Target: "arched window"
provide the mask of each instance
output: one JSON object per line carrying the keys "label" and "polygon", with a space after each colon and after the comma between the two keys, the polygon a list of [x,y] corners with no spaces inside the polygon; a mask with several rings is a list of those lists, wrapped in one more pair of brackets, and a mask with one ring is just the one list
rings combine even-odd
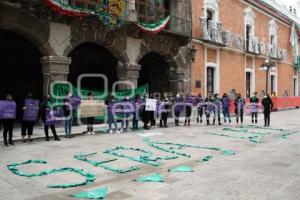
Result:
{"label": "arched window", "polygon": [[246,48],[247,51],[251,50],[249,44],[251,44],[254,36],[255,30],[255,14],[251,7],[248,7],[248,8],[244,10],[244,18],[245,30]]}
{"label": "arched window", "polygon": [[204,16],[208,19],[206,20],[219,21],[219,0],[205,0],[204,3]]}

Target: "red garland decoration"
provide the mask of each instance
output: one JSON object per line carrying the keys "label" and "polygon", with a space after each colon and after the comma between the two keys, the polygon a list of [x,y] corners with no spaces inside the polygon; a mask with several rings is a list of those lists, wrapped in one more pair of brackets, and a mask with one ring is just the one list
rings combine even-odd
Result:
{"label": "red garland decoration", "polygon": [[80,12],[82,11],[68,10],[63,8],[53,3],[52,0],[43,0],[45,5],[49,7],[55,12],[61,15],[73,17],[84,17],[89,15],[88,13]]}

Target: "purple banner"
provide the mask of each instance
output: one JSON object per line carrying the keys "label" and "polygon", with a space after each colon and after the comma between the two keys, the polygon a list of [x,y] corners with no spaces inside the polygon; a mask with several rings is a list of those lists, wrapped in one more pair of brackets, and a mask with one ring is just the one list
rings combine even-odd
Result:
{"label": "purple banner", "polygon": [[78,96],[73,96],[68,99],[68,100],[70,104],[71,104],[73,109],[76,108],[78,108],[81,102],[81,98]]}
{"label": "purple banner", "polygon": [[61,119],[63,115],[63,113],[61,109],[57,109],[53,110],[47,110],[45,111],[45,115],[46,119],[45,120],[45,124],[49,126],[50,125],[57,125],[61,123],[62,119]]}
{"label": "purple banner", "polygon": [[16,103],[13,101],[0,101],[0,119],[15,119],[16,117]]}
{"label": "purple banner", "polygon": [[25,99],[25,104],[24,104],[25,106],[23,114],[23,121],[37,121],[38,119],[39,104],[39,100],[31,99]]}

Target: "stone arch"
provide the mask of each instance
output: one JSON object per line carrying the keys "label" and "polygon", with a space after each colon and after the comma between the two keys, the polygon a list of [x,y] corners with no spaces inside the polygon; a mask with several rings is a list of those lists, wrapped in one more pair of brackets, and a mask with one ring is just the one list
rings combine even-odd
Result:
{"label": "stone arch", "polygon": [[0,25],[0,29],[13,32],[22,36],[28,40],[36,47],[37,47],[43,56],[54,55],[54,51],[48,42],[49,37],[50,33],[50,22],[47,20],[41,20],[36,18],[31,15],[26,13],[19,8],[15,8],[10,6],[0,5],[0,17],[1,21]]}
{"label": "stone arch", "polygon": [[150,52],[154,52],[162,56],[169,66],[168,72],[168,76],[170,83],[170,92],[176,93],[177,92],[184,92],[185,86],[183,80],[185,78],[190,80],[190,70],[189,63],[187,59],[187,53],[188,47],[187,49],[188,40],[174,36],[168,35],[156,35],[155,37],[147,36],[144,37],[140,48],[140,52],[136,59],[136,64],[146,55]]}
{"label": "stone arch", "polygon": [[86,43],[95,43],[109,50],[120,62],[124,63],[128,63],[129,59],[126,54],[127,40],[126,31],[122,29],[116,30],[112,32],[108,32],[104,26],[100,23],[94,24],[90,24],[90,22],[86,21],[79,22],[75,20],[71,25],[71,38],[70,43],[65,49],[63,55],[66,56],[74,49],[81,44]]}

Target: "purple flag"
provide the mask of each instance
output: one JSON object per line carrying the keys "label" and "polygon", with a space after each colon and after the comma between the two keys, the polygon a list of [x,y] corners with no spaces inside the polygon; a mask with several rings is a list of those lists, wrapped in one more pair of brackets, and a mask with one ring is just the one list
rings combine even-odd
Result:
{"label": "purple flag", "polygon": [[31,99],[25,99],[25,106],[24,106],[25,108],[23,114],[23,121],[37,121],[38,119],[39,104],[39,100]]}
{"label": "purple flag", "polygon": [[53,110],[46,110],[45,113],[46,117],[45,122],[45,124],[49,126],[50,125],[56,125],[61,123],[62,119],[61,119],[63,114],[61,109],[57,109]]}
{"label": "purple flag", "polygon": [[16,103],[13,101],[5,101],[1,100],[0,103],[0,119],[15,119],[16,117]]}

